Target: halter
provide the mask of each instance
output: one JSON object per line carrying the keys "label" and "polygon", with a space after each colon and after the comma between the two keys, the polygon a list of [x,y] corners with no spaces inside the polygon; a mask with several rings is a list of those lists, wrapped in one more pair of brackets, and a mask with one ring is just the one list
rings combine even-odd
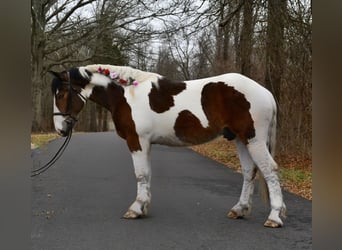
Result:
{"label": "halter", "polygon": [[[63,116],[68,116],[71,120],[66,119],[65,121],[67,124],[72,126],[71,129],[78,120],[73,116],[72,115],[70,111],[71,110],[72,100],[72,92],[75,92],[79,98],[80,97],[86,104],[87,99],[79,92],[74,88],[70,82],[70,80],[68,81],[64,81],[61,83],[68,86],[68,92],[67,107],[67,111],[65,112],[54,112],[53,115],[54,116],[58,115]],[[68,78],[70,79],[69,75],[69,71],[68,74]]]}
{"label": "halter", "polygon": [[[63,113],[64,112],[57,112],[53,113],[53,116],[58,115],[64,116],[68,116],[65,121],[67,124],[67,129],[68,135],[67,135],[65,140],[62,145],[52,159],[47,163],[43,166],[31,171],[31,177],[34,177],[39,175],[49,169],[60,157],[63,153],[70,141],[72,134],[72,130],[75,124],[78,120],[70,113],[72,103],[72,99],[71,95],[73,91],[85,102],[86,102],[86,98],[71,85],[70,80],[68,81],[63,81],[62,84],[64,84],[68,86],[68,91],[67,108],[67,112]],[[68,74],[69,79],[70,79],[69,75],[69,71]]]}

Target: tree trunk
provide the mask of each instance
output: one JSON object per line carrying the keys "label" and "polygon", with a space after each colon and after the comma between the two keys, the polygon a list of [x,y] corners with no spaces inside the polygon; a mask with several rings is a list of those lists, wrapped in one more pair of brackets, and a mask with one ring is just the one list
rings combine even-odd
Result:
{"label": "tree trunk", "polygon": [[37,64],[39,65],[32,65],[32,83],[31,87],[32,103],[32,131],[39,131],[41,130],[41,126],[42,100],[42,94],[41,73],[41,65]]}
{"label": "tree trunk", "polygon": [[241,58],[240,43],[239,39],[240,29],[240,10],[236,15],[234,21],[234,27],[233,25],[234,31],[234,42],[235,58],[235,62],[234,62],[237,67],[241,65]]}
{"label": "tree trunk", "polygon": [[287,0],[268,0],[268,11],[266,49],[266,67],[265,84],[268,89],[273,93],[279,106],[280,98],[281,84],[283,73],[283,67],[285,62],[284,51],[284,33],[285,19],[287,8]]}
{"label": "tree trunk", "polygon": [[96,104],[94,103],[92,103],[88,106],[90,115],[89,120],[89,131],[94,132],[98,131],[97,130],[97,123],[96,108]]}
{"label": "tree trunk", "polygon": [[42,131],[41,121],[42,123],[42,111],[44,106],[43,101],[43,91],[47,91],[46,90],[43,85],[43,75],[44,49],[45,45],[44,34],[44,30],[45,20],[42,15],[38,12],[36,13],[37,19],[34,19],[32,23],[31,42],[31,85],[32,107],[32,131]]}
{"label": "tree trunk", "polygon": [[103,118],[102,131],[108,131],[108,112],[107,110],[103,108],[102,110],[103,114]]}
{"label": "tree trunk", "polygon": [[245,0],[243,8],[243,24],[240,39],[240,51],[241,61],[240,59],[241,65],[241,73],[249,77],[251,77],[251,57],[252,51],[253,29],[253,0]]}

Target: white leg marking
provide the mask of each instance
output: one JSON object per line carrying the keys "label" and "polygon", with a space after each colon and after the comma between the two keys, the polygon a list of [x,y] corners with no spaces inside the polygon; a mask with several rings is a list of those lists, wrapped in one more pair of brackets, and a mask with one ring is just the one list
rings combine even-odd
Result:
{"label": "white leg marking", "polygon": [[142,148],[142,151],[133,152],[132,155],[136,178],[137,178],[137,196],[135,201],[130,207],[126,213],[123,217],[131,219],[147,215],[149,205],[151,201],[151,190],[150,192],[151,180],[150,145],[149,140],[140,139],[140,144]]}
{"label": "white leg marking", "polygon": [[256,164],[263,175],[267,184],[269,191],[271,210],[271,212],[264,226],[277,227],[284,225],[281,219],[280,220],[280,215],[284,215],[286,207],[283,200],[281,189],[277,172],[277,165],[270,154],[264,141],[259,141],[256,139],[252,139],[247,146],[247,147],[251,156]]}
{"label": "white leg marking", "polygon": [[230,211],[227,216],[230,218],[239,218],[249,214],[251,212],[252,200],[252,196],[254,189],[255,167],[254,163],[247,149],[246,145],[241,142],[241,141],[237,139],[233,142],[235,142],[239,156],[242,171],[243,175],[243,185],[239,201]]}

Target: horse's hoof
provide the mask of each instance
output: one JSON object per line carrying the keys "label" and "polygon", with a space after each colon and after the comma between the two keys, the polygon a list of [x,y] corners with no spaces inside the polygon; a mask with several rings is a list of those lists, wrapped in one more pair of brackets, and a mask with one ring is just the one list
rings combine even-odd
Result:
{"label": "horse's hoof", "polygon": [[142,215],[135,212],[131,210],[128,210],[123,216],[122,218],[127,219],[136,219],[142,217]]}
{"label": "horse's hoof", "polygon": [[236,212],[237,211],[232,210],[231,209],[227,215],[228,218],[235,219],[240,219],[244,217],[240,215]]}
{"label": "horse's hoof", "polygon": [[282,227],[282,224],[276,222],[272,220],[268,219],[264,224],[265,227],[275,228],[279,228]]}

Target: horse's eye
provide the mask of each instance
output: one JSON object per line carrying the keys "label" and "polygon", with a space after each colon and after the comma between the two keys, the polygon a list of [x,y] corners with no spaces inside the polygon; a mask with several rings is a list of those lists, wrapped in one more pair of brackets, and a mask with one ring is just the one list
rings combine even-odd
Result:
{"label": "horse's eye", "polygon": [[57,95],[57,99],[59,100],[64,98],[64,94],[62,93],[58,94]]}

